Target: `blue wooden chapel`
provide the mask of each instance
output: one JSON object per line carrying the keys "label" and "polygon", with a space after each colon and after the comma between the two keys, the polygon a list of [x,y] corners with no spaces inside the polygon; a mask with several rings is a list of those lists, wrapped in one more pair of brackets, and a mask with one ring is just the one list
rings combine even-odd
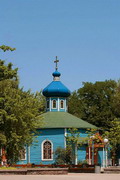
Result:
{"label": "blue wooden chapel", "polygon": [[[39,164],[53,164],[55,161],[54,153],[57,148],[59,147],[66,148],[66,137],[69,132],[70,127],[71,128],[77,128],[80,133],[80,141],[81,141],[88,136],[87,132],[87,129],[93,129],[97,128],[93,125],[87,122],[68,113],[68,104],[67,102],[70,95],[70,91],[60,80],[60,76],[62,75],[58,71],[57,63],[59,62],[56,57],[55,63],[56,63],[55,73],[54,71],[52,75],[53,77],[53,81],[44,89],[43,90],[43,94],[46,98],[46,113],[42,114],[44,125],[42,128],[36,130],[41,133],[37,136],[37,142],[33,142],[33,143],[30,147],[26,147],[24,152],[25,152],[18,164],[26,164],[30,163]],[[86,160],[89,164],[96,163],[103,164],[103,147],[98,145],[94,154],[94,162],[92,162],[92,154],[91,156],[92,151],[91,148],[88,143],[84,143],[83,146],[79,148],[75,147],[75,151],[76,155],[75,161],[72,163],[76,164],[80,161],[82,161]]]}

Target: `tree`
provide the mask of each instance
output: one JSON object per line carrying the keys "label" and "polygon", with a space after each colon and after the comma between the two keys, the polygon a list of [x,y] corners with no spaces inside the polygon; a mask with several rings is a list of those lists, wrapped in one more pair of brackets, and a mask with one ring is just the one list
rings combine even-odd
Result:
{"label": "tree", "polygon": [[7,51],[13,51],[17,49],[15,48],[11,48],[10,46],[2,45],[1,47],[0,45],[0,49],[4,51],[4,52]]}
{"label": "tree", "polygon": [[[30,145],[35,137],[36,129],[37,128],[42,126],[42,120],[38,117],[41,113],[42,112],[40,111],[44,109],[43,103],[41,101],[42,97],[41,92],[39,93],[31,93],[31,91],[24,91],[23,88],[19,89],[19,84],[17,72],[18,69],[13,69],[12,67],[12,63],[7,64],[6,66],[5,61],[0,60],[0,147],[4,147],[6,151],[6,153],[7,159],[9,163],[15,163],[19,158],[19,153],[22,148],[27,145]],[[9,50],[13,50],[16,48],[11,48],[7,46],[0,46],[0,48],[4,51]]]}
{"label": "tree", "polygon": [[[71,148],[71,158],[72,164],[75,164],[76,163],[75,160],[77,156],[77,150],[81,148],[84,144],[88,143],[88,142],[90,138],[94,133],[94,136],[97,130],[95,129],[86,129],[86,137],[81,137],[79,129],[75,128],[70,128],[68,131],[66,138],[67,146],[68,149],[68,146],[70,150]],[[97,135],[96,138],[97,140]]]}
{"label": "tree", "polygon": [[117,152],[120,151],[120,81],[117,82],[112,80],[108,80],[103,82],[90,83],[86,82],[87,83],[83,83],[83,87],[74,92],[73,93],[69,100],[69,112],[77,116],[82,118],[82,119],[99,127],[101,131],[102,129],[103,137],[109,138],[109,142],[113,159],[113,163],[114,165],[117,158]]}
{"label": "tree", "polygon": [[115,165],[115,163],[118,164],[118,157],[116,157],[120,155],[120,80],[118,80],[116,90],[114,95],[113,104],[113,110],[116,117],[113,121],[109,122],[111,123],[111,125],[110,129],[103,134],[103,136],[108,138],[109,140],[109,144],[111,148],[112,159],[113,161],[113,165]]}
{"label": "tree", "polygon": [[89,83],[90,82],[83,83],[83,87],[79,89],[71,95],[70,99],[69,100],[69,112],[72,114],[76,115],[84,120],[97,126],[105,129],[111,127],[111,123],[110,122],[114,120],[115,117],[116,119],[116,115],[114,112],[114,108],[113,110],[114,105],[113,100],[114,102],[114,97],[116,90],[117,83],[113,80],[107,80],[103,82]]}
{"label": "tree", "polygon": [[117,154],[119,153],[118,150],[120,150],[120,119],[115,119],[115,120],[111,122],[111,129],[110,127],[109,131],[105,131],[105,134],[104,132],[103,137],[107,137],[109,141],[110,149],[111,147],[111,152],[113,163],[114,166],[116,162],[118,165]]}

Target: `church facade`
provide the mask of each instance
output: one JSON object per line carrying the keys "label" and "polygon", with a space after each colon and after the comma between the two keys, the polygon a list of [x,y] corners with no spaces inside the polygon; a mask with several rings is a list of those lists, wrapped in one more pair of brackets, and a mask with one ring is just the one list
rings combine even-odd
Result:
{"label": "church facade", "polygon": [[[57,63],[58,61],[57,58],[55,62],[56,64],[55,72],[51,75],[53,75],[53,81],[43,90],[43,94],[46,98],[46,113],[42,114],[44,125],[41,129],[37,129],[39,135],[37,136],[36,140],[30,147],[26,147],[22,157],[21,155],[21,160],[17,163],[20,164],[26,164],[30,163],[39,164],[51,164],[55,163],[55,157],[54,153],[58,147],[66,148],[67,144],[67,138],[66,138],[70,132],[70,128],[77,128],[78,131],[80,135],[79,137],[79,141],[83,141],[87,136],[88,138],[88,129],[98,129],[94,126],[86,122],[81,119],[74,116],[68,113],[68,104],[67,102],[70,95],[70,90],[60,81],[60,77],[61,75],[58,71]],[[97,144],[89,139],[87,139],[89,140],[80,147],[75,146],[74,148],[75,158],[73,164],[77,164],[80,162],[87,161],[88,164],[95,164],[99,163],[102,166],[104,166],[105,153],[104,146],[102,139],[100,139],[101,143]]]}

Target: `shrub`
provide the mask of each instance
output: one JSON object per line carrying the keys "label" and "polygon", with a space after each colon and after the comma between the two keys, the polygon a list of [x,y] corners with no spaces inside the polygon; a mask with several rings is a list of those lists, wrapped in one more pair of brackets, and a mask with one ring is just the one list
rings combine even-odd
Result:
{"label": "shrub", "polygon": [[71,147],[67,147],[66,149],[59,147],[58,147],[55,152],[55,164],[58,165],[68,164],[72,164],[72,151]]}

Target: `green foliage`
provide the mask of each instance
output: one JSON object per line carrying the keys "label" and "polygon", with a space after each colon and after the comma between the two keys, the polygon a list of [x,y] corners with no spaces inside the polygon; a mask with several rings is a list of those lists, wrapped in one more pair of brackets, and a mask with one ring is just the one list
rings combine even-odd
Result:
{"label": "green foliage", "polygon": [[5,65],[5,61],[0,60],[0,81],[5,80],[9,80],[7,79],[11,80],[18,81],[18,77],[17,74],[18,68],[17,68],[13,70],[12,67],[13,66],[12,63],[10,63],[7,65]]}
{"label": "green foliage", "polygon": [[12,51],[16,50],[16,48],[12,48],[9,46],[2,45],[1,47],[0,45],[0,49],[4,51],[4,52],[7,51]]}
{"label": "green foliage", "polygon": [[67,148],[66,149],[59,147],[57,148],[54,154],[55,154],[55,164],[59,165],[72,164],[72,150],[71,146],[67,146]]}
{"label": "green foliage", "polygon": [[109,141],[109,145],[111,148],[111,152],[113,156],[113,158],[114,160],[117,153],[120,143],[120,119],[116,119],[110,123],[112,124],[110,129],[108,130],[110,131],[106,131],[103,135],[103,137],[107,137]]}
{"label": "green foliage", "polygon": [[83,83],[83,87],[79,89],[71,95],[70,99],[69,100],[69,111],[70,113],[75,115],[90,123],[102,128],[107,129],[105,128],[110,128],[110,122],[114,120],[115,116],[116,117],[113,109],[114,103],[114,97],[116,90],[117,83],[116,82],[112,80],[108,80],[108,81],[92,83],[86,82],[87,83]]}
{"label": "green foliage", "polygon": [[[119,149],[120,139],[120,92],[120,80],[117,82],[112,80],[108,80],[108,81],[92,83],[87,82],[83,83],[83,87],[72,93],[72,94],[69,100],[69,112],[79,117],[88,122],[100,127],[100,129],[104,134],[103,136],[108,138],[109,140],[109,144],[111,147],[112,154],[114,154],[114,158],[116,153]],[[95,137],[94,141],[98,141],[100,140]]]}
{"label": "green foliage", "polygon": [[80,134],[79,130],[76,128],[70,128],[68,133],[66,139],[68,145],[73,145],[79,147],[83,146],[83,145],[88,143],[88,141],[90,138],[90,137],[94,135],[97,142],[98,138],[96,134],[95,136],[96,132],[96,129],[86,129],[86,132],[87,136],[85,137],[81,137]]}
{"label": "green foliage", "polygon": [[[31,91],[30,90],[26,92],[22,89],[19,88],[19,83],[18,79],[17,70],[12,68],[12,64],[10,62],[7,66],[4,61],[0,60],[0,147],[5,147],[7,158],[9,163],[13,163],[17,161],[19,157],[19,152],[24,146],[29,145],[30,145],[35,137],[36,129],[36,128],[41,127],[43,123],[42,119],[39,118],[42,110],[44,110],[44,106],[43,105],[44,99],[40,92],[35,93],[31,93]],[[4,51],[9,50],[13,50],[14,48],[13,49],[6,46],[1,46],[0,48],[4,50]]]}
{"label": "green foliage", "polygon": [[80,161],[79,159],[78,164],[79,165],[83,165],[83,166],[88,164],[87,160]]}
{"label": "green foliage", "polygon": [[109,139],[110,143],[112,146],[112,147],[116,148],[117,144],[120,144],[120,119],[116,119],[110,123],[112,123],[111,127],[112,126],[109,130],[110,131],[106,131],[104,136],[105,136]]}
{"label": "green foliage", "polygon": [[75,144],[73,145],[78,144],[79,140],[80,134],[77,128],[70,128],[66,138],[67,144],[70,144],[68,145],[73,144]]}

